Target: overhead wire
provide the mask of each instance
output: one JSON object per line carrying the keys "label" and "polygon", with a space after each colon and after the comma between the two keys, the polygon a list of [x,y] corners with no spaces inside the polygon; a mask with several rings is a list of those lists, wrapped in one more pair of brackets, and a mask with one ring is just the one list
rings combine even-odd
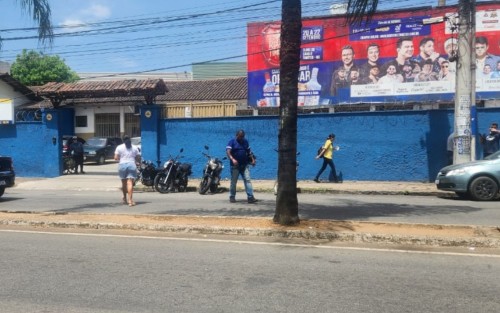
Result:
{"label": "overhead wire", "polygon": [[[204,27],[209,26],[214,28],[202,32],[195,30],[177,34],[168,34],[157,36],[148,36],[129,39],[118,39],[79,45],[68,45],[64,47],[55,47],[53,54],[59,54],[72,58],[77,57],[82,61],[95,59],[97,55],[100,59],[103,54],[109,54],[113,52],[123,52],[148,51],[136,54],[138,62],[151,57],[151,53],[160,48],[187,48],[193,45],[203,45],[203,49],[223,49],[226,56],[229,49],[224,43],[239,42],[246,44],[246,25],[227,28],[222,26],[240,21],[256,22],[262,20],[279,20],[280,7],[277,2],[282,1],[267,1],[249,4],[244,8],[232,8],[224,13],[222,9],[211,13],[198,13],[188,14],[176,20],[175,16],[170,20],[161,22],[168,23],[170,27],[178,29],[196,26]],[[136,21],[141,19],[119,20],[92,24],[93,26],[102,25],[116,25],[94,30],[95,36],[124,35],[129,35],[133,33],[143,33],[159,30],[151,27],[151,18],[148,23],[141,24]],[[303,15],[309,15],[313,16],[326,11],[325,7],[328,1],[303,4]],[[194,61],[200,61],[199,48],[192,52],[183,51],[183,56],[199,56]],[[261,9],[257,12],[251,9],[255,5],[263,5],[266,4],[266,15]],[[89,38],[89,33],[72,34],[70,38],[79,36]],[[70,46],[79,47],[83,46],[87,49],[67,50]],[[246,54],[236,54],[235,58],[242,58]],[[207,39],[207,33],[216,36],[210,36],[217,39]],[[176,38],[189,38],[183,40],[171,41]],[[411,0],[406,0],[399,3],[408,4]],[[241,47],[235,47],[235,51],[242,51]],[[129,45],[131,41],[136,42],[136,45]],[[125,43],[129,44],[124,46],[115,43]],[[381,1],[382,6],[389,1]],[[239,16],[234,16],[233,12],[238,12]],[[188,16],[196,16],[196,18],[184,18]],[[222,17],[231,13],[233,16]],[[324,7],[318,8],[320,2]],[[82,58],[90,55],[90,59]],[[159,40],[169,39],[169,42]],[[93,46],[100,45],[100,49]],[[126,25],[131,23],[135,26]],[[159,50],[158,54],[164,53]],[[158,24],[161,21],[157,19]],[[125,24],[120,26],[119,23]]]}

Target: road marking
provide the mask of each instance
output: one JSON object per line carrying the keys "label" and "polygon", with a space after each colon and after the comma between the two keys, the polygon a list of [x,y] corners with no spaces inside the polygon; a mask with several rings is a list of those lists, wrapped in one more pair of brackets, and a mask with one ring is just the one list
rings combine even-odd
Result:
{"label": "road marking", "polygon": [[343,247],[318,245],[296,244],[286,243],[266,242],[234,240],[213,239],[201,238],[187,238],[165,237],[137,235],[96,234],[82,233],[60,232],[38,231],[8,230],[0,230],[0,232],[13,233],[43,234],[54,235],[98,237],[132,238],[166,240],[188,241],[199,242],[229,243],[236,244],[261,245],[294,247],[311,248],[325,249],[342,250],[364,251],[385,252],[393,252],[415,254],[442,255],[453,256],[468,256],[494,258],[500,258],[500,255],[451,252],[419,251],[399,249],[379,248],[353,247]]}

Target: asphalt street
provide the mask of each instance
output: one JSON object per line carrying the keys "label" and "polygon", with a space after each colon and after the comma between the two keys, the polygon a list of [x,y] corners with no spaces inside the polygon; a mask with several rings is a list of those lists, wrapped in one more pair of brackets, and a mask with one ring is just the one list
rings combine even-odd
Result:
{"label": "asphalt street", "polygon": [[97,313],[142,312],[359,312],[387,313],[396,312],[500,312],[500,303],[498,298],[500,263],[497,256],[414,251],[399,252],[383,250],[346,248],[325,245],[289,244],[278,242],[250,242],[193,238],[145,237],[103,234],[90,234],[0,231],[0,251],[0,311],[13,313],[38,312]]}

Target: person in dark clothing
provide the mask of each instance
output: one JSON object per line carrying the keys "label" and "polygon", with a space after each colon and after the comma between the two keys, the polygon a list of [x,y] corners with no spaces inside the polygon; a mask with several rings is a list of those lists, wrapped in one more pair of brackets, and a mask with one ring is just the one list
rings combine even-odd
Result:
{"label": "person in dark clothing", "polygon": [[226,147],[226,154],[230,161],[231,176],[230,191],[230,195],[229,199],[231,203],[236,202],[235,198],[236,194],[236,186],[238,178],[240,174],[244,182],[245,190],[247,194],[247,199],[248,203],[253,203],[257,201],[254,197],[252,184],[250,176],[249,165],[255,165],[256,161],[248,142],[245,138],[245,132],[242,130],[238,130],[235,137],[229,141]]}
{"label": "person in dark clothing", "polygon": [[80,167],[80,173],[82,174],[86,174],[83,170],[84,153],[83,144],[79,141],[78,140],[77,135],[72,138],[73,140],[70,146],[70,152],[75,162],[75,169],[74,167],[75,174],[78,174],[78,167]]}
{"label": "person in dark clothing", "polygon": [[483,146],[483,158],[484,158],[494,153],[500,149],[500,130],[498,130],[498,123],[492,123],[489,130],[489,134],[487,135],[485,134],[481,135],[480,141]]}
{"label": "person in dark clothing", "polygon": [[316,159],[323,157],[323,164],[319,171],[314,179],[314,181],[319,183],[319,178],[328,165],[330,166],[331,172],[329,177],[329,181],[336,183],[340,182],[338,178],[333,160],[333,150],[337,148],[332,145],[335,139],[335,134],[330,134],[326,140],[320,152],[316,157]]}

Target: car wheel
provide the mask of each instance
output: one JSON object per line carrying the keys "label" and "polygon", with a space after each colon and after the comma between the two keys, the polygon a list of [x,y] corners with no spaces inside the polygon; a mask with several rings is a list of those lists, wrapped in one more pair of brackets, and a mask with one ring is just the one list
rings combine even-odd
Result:
{"label": "car wheel", "polygon": [[498,190],[498,186],[495,180],[489,177],[485,176],[476,177],[472,182],[470,186],[470,194],[473,199],[479,201],[489,201],[495,199],[497,196]]}
{"label": "car wheel", "polygon": [[4,194],[5,188],[3,185],[1,188],[0,186],[0,197]]}
{"label": "car wheel", "polygon": [[105,163],[105,157],[104,155],[100,155],[98,158],[98,162],[96,162],[100,165],[106,164]]}

